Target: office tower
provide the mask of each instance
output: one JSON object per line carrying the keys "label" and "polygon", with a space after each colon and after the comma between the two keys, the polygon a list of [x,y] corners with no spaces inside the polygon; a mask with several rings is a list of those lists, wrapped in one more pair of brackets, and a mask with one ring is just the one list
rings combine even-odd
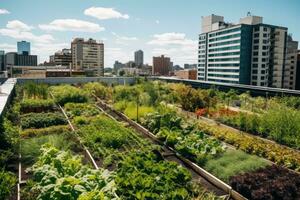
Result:
{"label": "office tower", "polygon": [[287,41],[287,28],[283,27],[265,24],[263,22],[263,18],[258,16],[251,16],[249,13],[247,17],[240,19],[239,24],[225,23],[222,16],[211,15],[202,19],[202,29],[203,33],[199,35],[198,68],[198,80],[223,83],[244,84],[282,88],[288,86],[283,84],[284,79],[287,51],[289,45]]}
{"label": "office tower", "polygon": [[137,67],[142,67],[143,63],[143,55],[144,57],[143,52],[142,50],[139,50],[135,52],[134,55],[134,61]]}
{"label": "office tower", "polygon": [[62,49],[61,51],[57,51],[54,55],[50,56],[50,63],[54,64],[53,65],[69,67],[72,62],[72,58],[71,49]]}
{"label": "office tower", "polygon": [[19,41],[21,42],[17,42],[17,50],[19,55],[29,55],[31,54],[30,49],[30,42],[24,41]]}
{"label": "office tower", "polygon": [[1,50],[0,51],[0,71],[4,71],[5,69],[5,51]]}
{"label": "office tower", "polygon": [[83,38],[76,38],[72,41],[71,45],[72,59],[72,68],[77,70],[90,71],[96,71],[100,77],[104,75],[104,45],[101,41],[100,43],[95,40],[91,39],[85,41]]}
{"label": "office tower", "polygon": [[153,70],[152,74],[155,75],[159,75],[168,76],[171,69],[171,65],[170,58],[168,57],[164,57],[164,55],[159,56],[161,57],[153,57]]}

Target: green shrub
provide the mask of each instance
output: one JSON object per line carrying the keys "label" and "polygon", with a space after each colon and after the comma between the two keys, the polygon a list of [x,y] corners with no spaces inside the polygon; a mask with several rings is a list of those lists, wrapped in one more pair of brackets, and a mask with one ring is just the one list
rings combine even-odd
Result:
{"label": "green shrub", "polygon": [[98,97],[103,100],[107,100],[111,98],[112,94],[112,89],[109,87],[105,86],[100,83],[96,82],[90,82],[92,83],[88,83],[83,86],[83,89],[89,93],[90,94],[96,95]]}
{"label": "green shrub", "polygon": [[22,128],[22,129],[35,128],[43,128],[56,125],[62,125],[67,124],[67,121],[63,115],[59,113],[30,113],[22,116],[20,124]]}
{"label": "green shrub", "polygon": [[54,96],[56,103],[63,105],[69,102],[78,103],[84,103],[88,101],[88,94],[84,91],[80,89],[73,86],[67,85],[63,85],[59,86],[54,86],[50,88],[51,91]]}
{"label": "green shrub", "polygon": [[55,109],[55,105],[53,100],[49,99],[24,99],[20,104],[20,110],[22,113],[37,112],[49,112],[54,110]]}

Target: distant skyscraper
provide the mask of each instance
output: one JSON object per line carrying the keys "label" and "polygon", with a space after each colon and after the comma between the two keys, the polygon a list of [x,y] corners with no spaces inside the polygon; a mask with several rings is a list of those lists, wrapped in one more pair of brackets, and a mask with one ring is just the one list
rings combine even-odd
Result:
{"label": "distant skyscraper", "polygon": [[134,61],[136,65],[136,66],[141,67],[143,64],[143,56],[144,58],[143,51],[141,50],[139,50],[134,53],[134,58],[135,60]]}
{"label": "distant skyscraper", "polygon": [[71,45],[72,59],[72,63],[73,69],[80,70],[88,71],[91,70],[97,70],[99,76],[103,76],[104,74],[104,45],[101,41],[99,44],[96,40],[90,39],[86,41],[82,38],[76,38],[72,41]]}
{"label": "distant skyscraper", "polygon": [[17,42],[17,50],[19,55],[30,55],[30,42],[24,41],[19,41],[21,42]]}
{"label": "distant skyscraper", "polygon": [[171,65],[170,58],[168,57],[164,57],[164,55],[163,55],[159,57],[153,57],[153,73],[151,74],[156,75],[169,75],[169,73],[171,69]]}

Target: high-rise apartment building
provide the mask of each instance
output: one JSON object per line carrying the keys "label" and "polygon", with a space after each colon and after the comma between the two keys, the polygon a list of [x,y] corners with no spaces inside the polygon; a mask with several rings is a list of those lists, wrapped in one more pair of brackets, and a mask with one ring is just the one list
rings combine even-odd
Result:
{"label": "high-rise apartment building", "polygon": [[72,41],[71,45],[72,59],[72,68],[77,70],[90,71],[96,71],[100,77],[104,75],[104,44],[101,42],[97,42],[96,40],[90,39],[85,41],[83,38],[76,38]]}
{"label": "high-rise apartment building", "polygon": [[134,52],[134,61],[137,67],[142,67],[144,63],[142,62],[144,61],[143,56],[144,58],[143,51],[141,50],[137,50],[139,51]]}
{"label": "high-rise apartment building", "polygon": [[52,64],[59,66],[64,66],[69,67],[72,62],[72,58],[71,49],[62,49],[61,51],[57,51],[54,55],[50,56],[50,63],[54,63]]}
{"label": "high-rise apartment building", "polygon": [[152,74],[155,75],[161,75],[165,76],[169,75],[170,70],[171,72],[171,66],[172,68],[171,64],[170,59],[169,57],[164,57],[166,56],[162,55],[159,57],[153,57],[153,70]]}
{"label": "high-rise apartment building", "polygon": [[283,77],[291,75],[285,71],[288,64],[286,60],[288,49],[295,49],[295,42],[291,39],[289,43],[287,32],[287,28],[278,26],[269,25],[263,23],[263,18],[258,16],[250,16],[240,19],[239,24],[225,23],[223,16],[210,15],[212,16],[203,17],[202,22],[202,32],[199,36],[198,67],[198,80],[226,83],[241,84],[247,84],[283,88],[291,88],[289,83],[285,85],[283,81],[290,82],[291,78]]}
{"label": "high-rise apartment building", "polygon": [[30,42],[24,41],[19,41],[21,42],[17,42],[17,51],[19,55],[29,55],[31,54],[30,49]]}
{"label": "high-rise apartment building", "polygon": [[286,47],[286,53],[284,70],[283,83],[283,88],[290,89],[296,89],[296,84],[297,66],[298,47],[298,43],[297,41],[293,41],[292,37],[289,35],[287,36]]}

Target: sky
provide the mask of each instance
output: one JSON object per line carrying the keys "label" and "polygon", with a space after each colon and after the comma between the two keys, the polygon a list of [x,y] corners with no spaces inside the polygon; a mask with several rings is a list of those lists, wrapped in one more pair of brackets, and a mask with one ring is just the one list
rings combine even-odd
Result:
{"label": "sky", "polygon": [[143,49],[145,63],[152,65],[152,57],[163,54],[169,56],[174,63],[180,65],[197,63],[197,45],[198,35],[201,31],[201,17],[213,14],[224,16],[226,22],[237,22],[249,12],[253,15],[264,17],[264,23],[283,26],[287,27],[294,40],[300,41],[300,0],[46,0],[0,0],[0,49],[7,52],[16,51],[16,45],[17,41],[25,40],[31,42],[31,54],[37,55],[40,63],[49,60],[50,55],[63,48],[70,48],[71,40],[76,37],[92,38],[103,42],[105,47],[105,67],[112,67],[115,61],[127,62],[134,59],[134,50]]}

